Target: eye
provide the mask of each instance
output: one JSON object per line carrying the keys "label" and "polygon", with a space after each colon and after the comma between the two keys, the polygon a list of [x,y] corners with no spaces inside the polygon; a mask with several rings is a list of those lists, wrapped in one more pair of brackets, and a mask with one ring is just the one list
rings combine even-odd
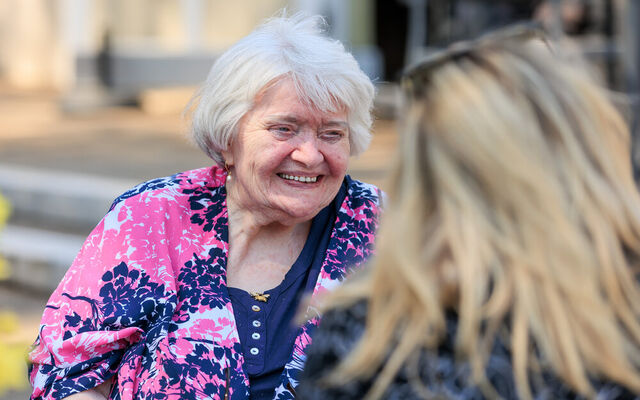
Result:
{"label": "eye", "polygon": [[290,126],[284,125],[275,125],[270,127],[269,126],[269,131],[273,133],[277,136],[284,137],[289,137],[295,135],[296,131]]}
{"label": "eye", "polygon": [[341,130],[325,130],[327,131],[322,131],[319,136],[321,139],[330,142],[335,142],[340,140],[344,137],[346,136],[346,132]]}

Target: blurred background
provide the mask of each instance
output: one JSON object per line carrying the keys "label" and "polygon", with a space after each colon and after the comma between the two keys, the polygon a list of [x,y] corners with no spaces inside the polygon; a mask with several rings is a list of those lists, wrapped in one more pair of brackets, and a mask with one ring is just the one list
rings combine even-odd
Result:
{"label": "blurred background", "polygon": [[252,30],[262,19],[276,14],[283,8],[326,16],[329,34],[344,43],[378,87],[373,145],[366,153],[351,162],[350,175],[383,186],[397,138],[395,122],[398,77],[405,66],[452,41],[475,37],[483,31],[521,20],[538,20],[554,35],[569,34],[608,85],[636,133],[639,114],[640,0],[560,0],[538,1],[510,0],[163,0],[0,0],[0,400],[28,398],[26,355],[35,336],[44,304],[78,251],[84,239],[120,193],[142,181],[212,164],[208,158],[188,142],[181,113],[199,83],[204,80],[214,59],[229,46]]}

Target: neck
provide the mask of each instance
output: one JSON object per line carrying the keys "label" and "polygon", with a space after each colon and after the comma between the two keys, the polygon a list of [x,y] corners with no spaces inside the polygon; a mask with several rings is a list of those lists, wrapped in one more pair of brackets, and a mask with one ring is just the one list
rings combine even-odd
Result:
{"label": "neck", "polygon": [[267,218],[263,215],[237,206],[235,202],[228,197],[227,199],[230,253],[229,258],[229,264],[240,264],[256,248],[272,246],[277,249],[298,248],[302,237],[305,241],[311,225],[311,220],[300,222],[293,221],[289,224]]}
{"label": "neck", "polygon": [[310,226],[310,221],[296,223],[289,225],[274,221],[267,221],[247,211],[234,210],[231,208],[228,209],[229,231],[230,242],[234,238],[244,237],[248,240],[258,240],[263,237],[281,238],[291,236],[299,233],[301,227]]}
{"label": "neck", "polygon": [[303,249],[311,224],[311,220],[290,225],[286,225],[275,222],[264,224],[262,220],[249,212],[239,210],[229,207],[229,248],[226,273],[228,286],[242,289],[250,293],[255,292],[261,293],[278,285],[283,279]]}

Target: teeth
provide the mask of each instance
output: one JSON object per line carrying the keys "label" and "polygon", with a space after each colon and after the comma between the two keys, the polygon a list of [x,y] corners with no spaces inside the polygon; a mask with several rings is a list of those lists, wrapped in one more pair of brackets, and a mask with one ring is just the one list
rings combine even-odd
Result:
{"label": "teeth", "polygon": [[288,180],[293,180],[301,182],[309,183],[313,183],[316,182],[318,177],[314,177],[296,176],[284,174],[280,173],[282,174],[277,174],[281,177]]}

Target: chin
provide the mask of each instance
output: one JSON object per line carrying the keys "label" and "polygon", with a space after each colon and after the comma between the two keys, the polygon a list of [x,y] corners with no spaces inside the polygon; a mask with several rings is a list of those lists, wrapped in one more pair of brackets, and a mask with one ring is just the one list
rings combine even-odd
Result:
{"label": "chin", "polygon": [[324,207],[314,208],[305,207],[304,209],[298,209],[296,210],[290,209],[286,211],[288,218],[296,223],[305,222],[310,220],[314,218]]}

